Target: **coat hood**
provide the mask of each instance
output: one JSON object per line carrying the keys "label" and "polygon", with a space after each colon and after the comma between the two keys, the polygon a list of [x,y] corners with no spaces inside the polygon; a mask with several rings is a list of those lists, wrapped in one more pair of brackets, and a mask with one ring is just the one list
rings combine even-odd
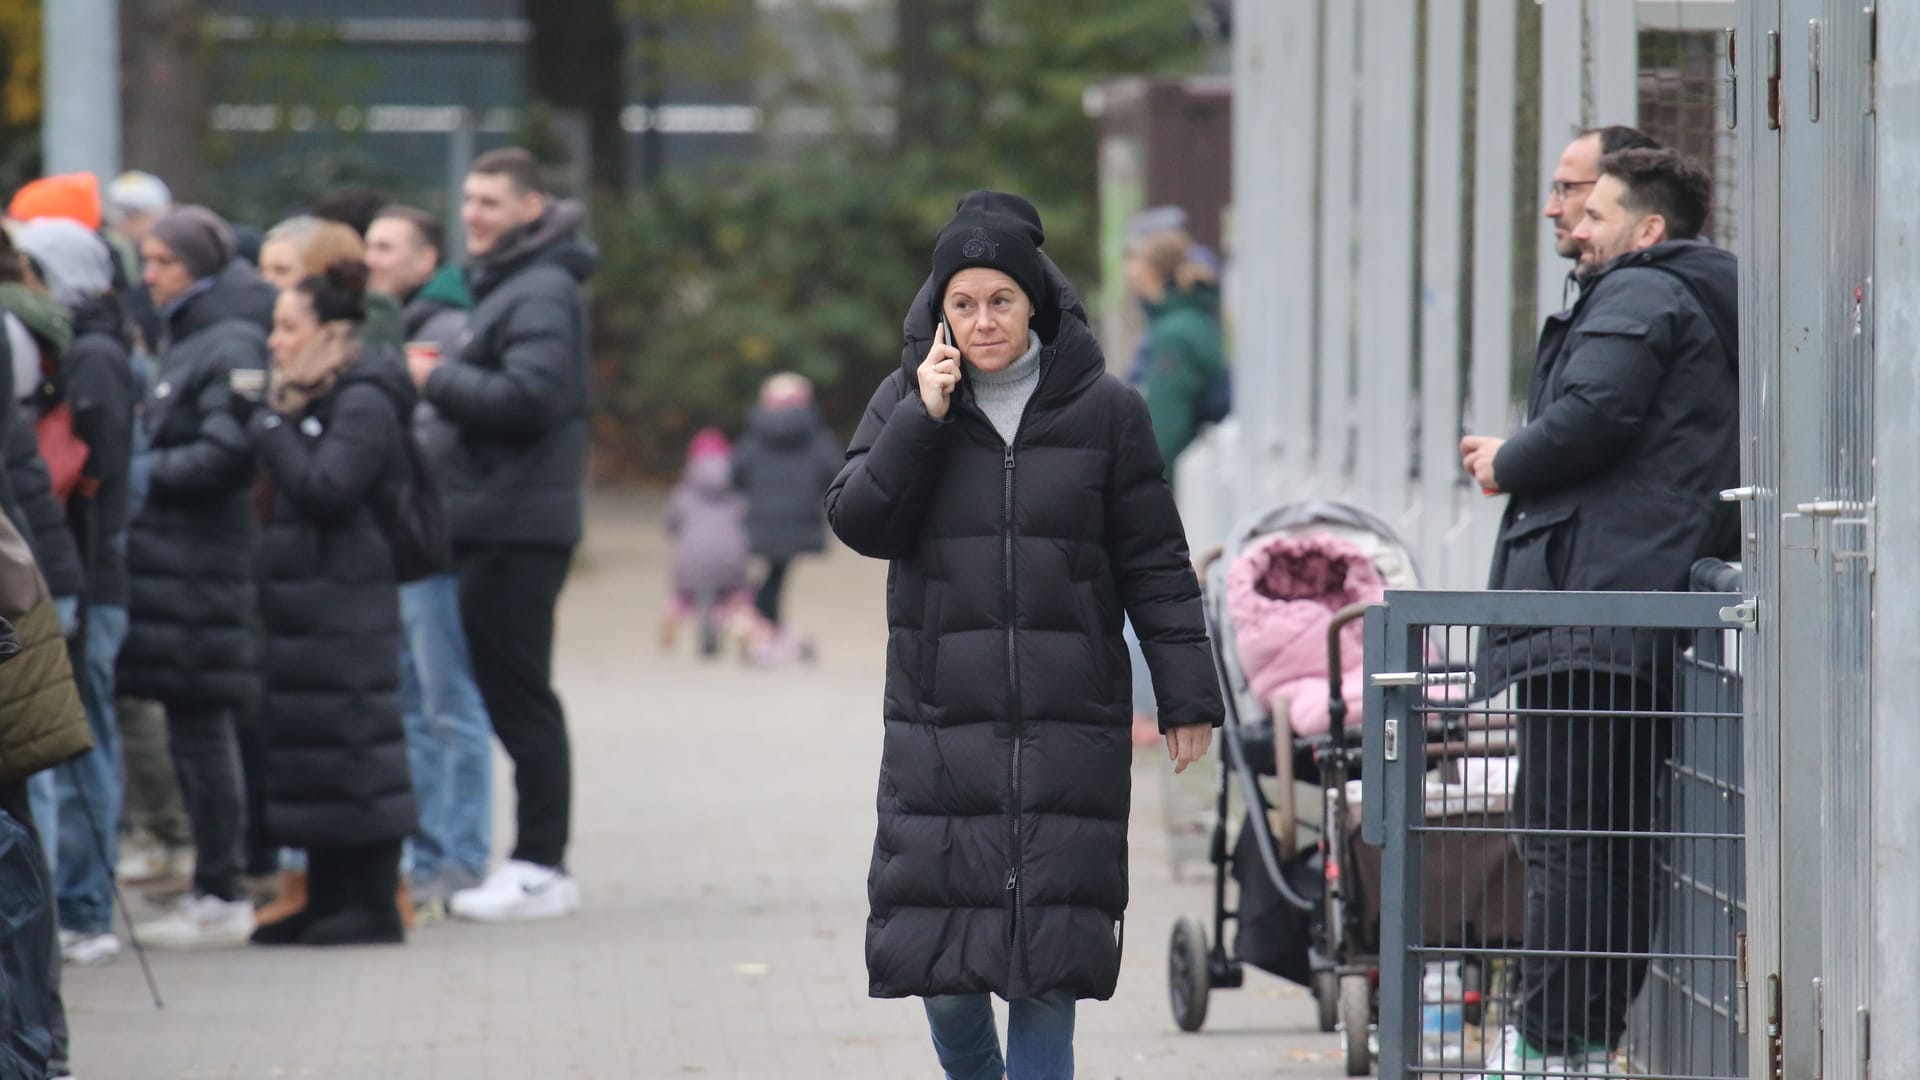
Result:
{"label": "coat hood", "polygon": [[277,298],[277,291],[249,265],[237,259],[230,262],[214,276],[211,288],[189,300],[171,316],[169,327],[172,341],[178,342],[218,322],[234,319],[252,323],[264,332],[271,330],[273,306]]}
{"label": "coat hood", "polygon": [[1177,311],[1194,311],[1215,319],[1219,317],[1221,309],[1221,296],[1218,286],[1202,283],[1184,291],[1170,285],[1158,303],[1145,305],[1149,318]]}
{"label": "coat hood", "polygon": [[559,266],[580,283],[585,283],[597,269],[598,252],[591,244],[579,238],[578,231],[584,220],[584,210],[577,201],[563,200],[553,203],[539,218],[502,235],[493,249],[483,256],[476,258],[466,272],[465,280],[475,301],[483,297],[516,273],[532,265],[550,263]]}
{"label": "coat hood", "polygon": [[1704,240],[1691,239],[1664,242],[1618,258],[1587,283],[1582,296],[1592,296],[1606,277],[1637,267],[1651,268],[1679,278],[1709,318],[1728,353],[1729,362],[1738,367],[1739,328],[1736,256]]}
{"label": "coat hood", "polygon": [[49,346],[57,353],[64,352],[71,342],[74,335],[70,313],[50,296],[16,283],[0,284],[0,309],[15,316],[35,338]]}
{"label": "coat hood", "polygon": [[749,418],[748,432],[770,445],[783,449],[793,449],[807,446],[813,442],[821,424],[817,408],[810,403],[776,409],[756,408]]}

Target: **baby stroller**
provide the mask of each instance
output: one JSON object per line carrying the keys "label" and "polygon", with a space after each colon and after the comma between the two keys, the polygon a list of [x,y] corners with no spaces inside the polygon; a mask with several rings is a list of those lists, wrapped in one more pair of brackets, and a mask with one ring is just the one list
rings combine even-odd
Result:
{"label": "baby stroller", "polygon": [[[1311,501],[1277,507],[1238,525],[1220,550],[1203,555],[1204,607],[1226,710],[1210,857],[1215,869],[1211,925],[1189,915],[1176,922],[1170,940],[1168,993],[1178,1027],[1195,1032],[1204,1022],[1210,989],[1240,987],[1247,963],[1313,990],[1322,1031],[1340,1031],[1348,1075],[1367,1075],[1374,1055],[1370,1035],[1377,1016],[1381,852],[1359,840],[1361,736],[1349,726],[1349,694],[1357,700],[1362,662],[1359,620],[1386,588],[1418,588],[1419,576],[1409,553],[1387,523],[1363,509],[1335,502]],[[1427,861],[1428,871],[1464,900],[1468,887],[1515,889],[1509,903],[1476,904],[1476,910],[1520,911],[1518,858],[1502,838],[1490,835],[1484,849]],[[1229,846],[1230,795],[1237,787],[1246,814]],[[1474,944],[1507,938],[1505,927],[1470,927]],[[1282,609],[1283,626],[1261,625],[1261,602]],[[1462,967],[1470,1001],[1477,1000],[1480,972]],[[1237,905],[1228,908],[1228,876],[1237,884]],[[1492,795],[1503,812],[1505,791]],[[1507,773],[1482,766],[1477,775]],[[1242,661],[1259,656],[1259,671]]]}

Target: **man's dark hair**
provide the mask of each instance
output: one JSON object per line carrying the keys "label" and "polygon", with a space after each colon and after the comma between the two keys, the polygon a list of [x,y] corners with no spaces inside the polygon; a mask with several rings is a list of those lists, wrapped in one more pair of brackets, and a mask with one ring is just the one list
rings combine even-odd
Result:
{"label": "man's dark hair", "polygon": [[1623,125],[1611,125],[1603,127],[1588,129],[1581,133],[1581,138],[1595,136],[1599,137],[1601,157],[1629,150],[1655,150],[1664,148],[1659,141],[1639,129]]}
{"label": "man's dark hair", "polygon": [[394,219],[403,221],[412,227],[421,243],[434,250],[437,256],[444,258],[446,251],[444,227],[435,216],[420,208],[401,204],[393,204],[382,208],[375,216],[373,220]]}
{"label": "man's dark hair", "polygon": [[547,194],[548,190],[541,173],[540,165],[529,151],[518,147],[508,147],[485,152],[475,159],[468,171],[470,175],[506,176],[519,194]]}
{"label": "man's dark hair", "polygon": [[316,199],[309,208],[309,213],[318,218],[347,225],[364,238],[368,228],[381,209],[391,202],[390,197],[374,189],[363,186],[350,186],[333,191]]}
{"label": "man's dark hair", "polygon": [[1636,214],[1658,214],[1664,218],[1668,239],[1691,239],[1698,236],[1706,221],[1712,198],[1712,179],[1703,167],[1686,155],[1672,149],[1632,149],[1605,156],[1600,163],[1600,174],[1618,179],[1625,189],[1621,201],[1624,208]]}

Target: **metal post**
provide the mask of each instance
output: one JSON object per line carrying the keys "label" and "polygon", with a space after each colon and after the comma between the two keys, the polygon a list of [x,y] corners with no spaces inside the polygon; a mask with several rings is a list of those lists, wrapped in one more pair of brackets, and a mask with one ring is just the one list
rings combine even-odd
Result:
{"label": "metal post", "polygon": [[[1876,1062],[1920,1062],[1920,1025],[1887,1022],[1884,1018],[1916,1015],[1920,1007],[1920,979],[1915,979],[1911,959],[1920,945],[1920,860],[1920,786],[1920,731],[1912,723],[1912,703],[1920,692],[1920,667],[1912,662],[1912,644],[1920,639],[1920,606],[1892,599],[1920,590],[1920,564],[1911,545],[1898,540],[1920,535],[1920,470],[1898,466],[1880,471],[1876,498],[1880,544],[1876,575],[1876,626],[1873,643],[1873,768],[1870,780],[1874,818],[1871,902],[1874,913],[1873,1009],[1883,1020],[1872,1033],[1872,1056]],[[1920,369],[1910,361],[1920,347],[1920,208],[1910,195],[1920,188],[1920,68],[1883,61],[1879,66],[1875,123],[1879,149],[1874,320],[1879,397],[1892,405],[1877,423],[1875,453],[1879,461],[1906,463],[1920,460],[1920,426],[1911,422],[1908,403],[1920,399]],[[1910,56],[1920,45],[1920,4],[1882,1],[1878,6],[1880,57]]]}
{"label": "metal post", "polygon": [[1466,0],[1431,0],[1427,14],[1426,110],[1424,122],[1421,282],[1421,390],[1419,524],[1413,531],[1422,565],[1441,576],[1447,588],[1466,584],[1449,574],[1447,557],[1458,545],[1455,533],[1460,423],[1460,301],[1464,269],[1461,256],[1462,173],[1463,169]]}
{"label": "metal post", "polygon": [[1311,465],[1312,399],[1300,389],[1312,385],[1315,305],[1315,142],[1318,118],[1320,4],[1238,0],[1234,17],[1233,66],[1237,106],[1233,113],[1233,315],[1237,417],[1241,427],[1244,464],[1234,470],[1246,480],[1233,495],[1235,517],[1299,493],[1308,482]]}
{"label": "metal post", "polygon": [[463,259],[465,254],[465,235],[460,213],[464,183],[468,169],[476,156],[476,118],[472,109],[463,107],[458,110],[458,119],[449,134],[448,149],[448,187],[449,199],[446,219],[447,260],[454,263]]}
{"label": "metal post", "polygon": [[[1513,226],[1516,70],[1518,50],[1517,0],[1478,0],[1476,65],[1472,293],[1473,312],[1468,410],[1462,426],[1477,434],[1504,436],[1508,430],[1512,399],[1511,380],[1515,352],[1511,325],[1515,242]],[[1473,524],[1467,548],[1479,565],[1463,565],[1460,573],[1484,575],[1500,512],[1494,502],[1469,494]],[[1449,586],[1465,585],[1467,581],[1448,581]]]}
{"label": "metal post", "polygon": [[117,0],[61,0],[44,4],[44,114],[42,132],[46,174],[89,171],[106,180],[120,172],[121,118],[119,64],[119,24]]}
{"label": "metal post", "polygon": [[1365,436],[1358,439],[1359,484],[1364,503],[1395,520],[1407,511],[1411,448],[1412,322],[1415,312],[1414,249],[1408,238],[1417,235],[1414,219],[1415,191],[1408,165],[1417,159],[1414,116],[1417,62],[1415,20],[1406,17],[1406,5],[1390,0],[1368,0],[1360,6],[1363,16],[1359,195],[1364,212],[1358,216],[1362,309],[1356,339],[1360,394],[1366,405]]}
{"label": "metal post", "polygon": [[[1539,176],[1532,192],[1522,193],[1525,198],[1542,199],[1561,155],[1572,137],[1584,127],[1581,80],[1568,78],[1566,73],[1583,70],[1581,0],[1541,0],[1541,78],[1539,90]],[[1563,293],[1570,264],[1555,252],[1552,229],[1542,220],[1536,218],[1536,323],[1563,308]]]}
{"label": "metal post", "polygon": [[1353,262],[1351,246],[1355,221],[1354,170],[1357,22],[1358,6],[1337,0],[1325,8],[1322,44],[1323,65],[1319,151],[1320,181],[1318,262],[1319,308],[1314,354],[1318,365],[1316,422],[1317,493],[1325,498],[1346,494],[1352,482],[1349,457],[1353,347]]}

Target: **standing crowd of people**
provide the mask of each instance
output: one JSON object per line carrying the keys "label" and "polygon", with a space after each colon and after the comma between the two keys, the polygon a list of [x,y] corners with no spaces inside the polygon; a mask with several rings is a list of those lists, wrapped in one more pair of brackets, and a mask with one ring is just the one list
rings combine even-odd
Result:
{"label": "standing crowd of people", "polygon": [[[13,399],[0,431],[0,901],[0,1077],[39,1080],[68,1073],[61,965],[108,962],[124,948],[114,920],[116,875],[132,884],[190,868],[190,881],[162,916],[133,930],[153,948],[400,943],[415,921],[449,915],[484,922],[566,916],[581,903],[567,866],[572,762],[564,711],[551,683],[555,609],[582,534],[590,374],[584,285],[597,265],[578,204],[553,197],[526,151],[504,148],[475,159],[461,191],[465,260],[458,262],[436,217],[361,190],[339,192],[261,233],[173,198],[150,174],[46,176],[13,193],[0,237],[0,378]],[[510,858],[489,868],[493,737],[513,761],[518,829]]]}

